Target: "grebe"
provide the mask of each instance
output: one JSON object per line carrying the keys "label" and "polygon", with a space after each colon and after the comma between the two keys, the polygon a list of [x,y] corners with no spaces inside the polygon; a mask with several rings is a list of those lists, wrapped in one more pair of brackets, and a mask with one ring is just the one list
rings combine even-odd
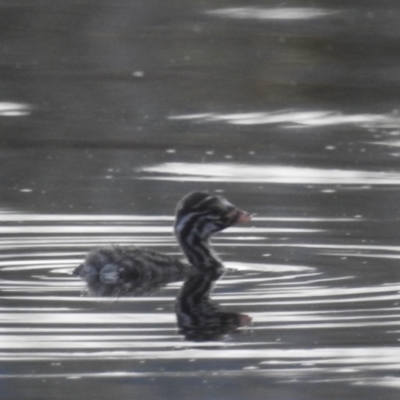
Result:
{"label": "grebe", "polygon": [[202,192],[193,192],[184,197],[177,205],[174,227],[175,236],[188,261],[176,256],[170,256],[149,250],[131,246],[114,246],[96,249],[90,251],[84,262],[74,270],[73,274],[81,277],[88,285],[90,292],[101,296],[130,295],[146,294],[156,288],[171,282],[185,281],[176,301],[176,313],[179,330],[188,340],[212,340],[251,323],[251,318],[244,314],[220,311],[217,305],[212,304],[210,297],[214,284],[224,273],[224,266],[210,245],[210,238],[216,233],[234,225],[250,221],[252,215],[237,208],[221,196],[215,196]]}

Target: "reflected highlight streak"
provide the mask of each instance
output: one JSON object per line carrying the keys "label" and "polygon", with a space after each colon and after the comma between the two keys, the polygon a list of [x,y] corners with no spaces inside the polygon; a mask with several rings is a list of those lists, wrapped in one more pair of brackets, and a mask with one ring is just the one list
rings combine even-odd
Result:
{"label": "reflected highlight streak", "polygon": [[27,116],[31,114],[31,108],[29,105],[21,103],[9,102],[0,102],[0,116],[7,117],[23,116]]}
{"label": "reflected highlight streak", "polygon": [[43,214],[15,213],[12,212],[4,213],[0,213],[1,221],[6,222],[39,222],[43,221],[60,222],[78,222],[96,222],[100,221],[115,222],[136,221],[142,223],[165,221],[169,222],[174,220],[173,216],[157,215],[159,216],[119,215],[89,215],[81,214],[77,215],[57,214]]}
{"label": "reflected highlight streak", "polygon": [[331,126],[349,124],[367,128],[398,128],[400,125],[400,117],[396,114],[363,114],[345,115],[339,112],[333,111],[305,111],[283,110],[282,111],[270,112],[236,113],[228,114],[208,113],[170,116],[169,119],[180,121],[191,120],[201,123],[210,123],[221,122],[236,125],[265,125],[290,124],[300,127],[314,127]]}
{"label": "reflected highlight streak", "polygon": [[241,270],[249,270],[267,272],[274,272],[278,273],[287,272],[306,272],[315,271],[315,268],[310,267],[306,266],[290,265],[282,264],[272,264],[264,263],[266,264],[256,263],[252,263],[230,262],[225,262],[226,267],[236,270],[240,271]]}
{"label": "reflected highlight streak", "polygon": [[210,15],[224,18],[239,19],[271,20],[303,20],[323,17],[338,13],[338,11],[334,11],[315,8],[270,8],[242,7],[235,8],[224,8],[205,12]]}
{"label": "reflected highlight streak", "polygon": [[[39,358],[48,360],[60,358],[60,360],[73,359],[114,359],[118,360],[131,359],[145,359],[149,360],[154,359],[176,360],[195,359],[222,359],[226,360],[243,359],[265,359],[260,361],[260,365],[266,364],[280,360],[283,362],[296,362],[297,366],[305,361],[323,364],[337,364],[341,363],[352,364],[360,364],[360,368],[372,369],[374,365],[387,365],[392,364],[397,365],[400,369],[400,349],[393,347],[378,347],[315,348],[309,349],[276,349],[272,348],[262,349],[213,349],[210,352],[205,349],[188,348],[172,351],[134,351],[97,352],[97,353],[77,352],[73,354],[69,353],[23,353],[15,354],[15,358],[21,360],[33,359],[34,360]],[[220,342],[203,342],[196,343],[196,347],[213,347]],[[10,354],[4,353],[0,353],[0,360],[7,360]]]}
{"label": "reflected highlight streak", "polygon": [[171,324],[176,322],[173,314],[157,313],[137,313],[133,314],[129,313],[67,313],[42,313],[38,313],[15,313],[11,314],[5,313],[0,314],[0,322],[4,324],[83,324],[98,324],[102,325],[117,324]]}
{"label": "reflected highlight streak", "polygon": [[[387,251],[400,252],[400,246],[374,245],[341,245],[337,244],[333,245],[327,244],[306,244],[286,243],[284,244],[278,243],[274,244],[265,244],[264,247],[291,247],[321,249],[344,250],[342,249],[349,250],[370,250]],[[364,255],[367,256],[367,254]]]}
{"label": "reflected highlight streak", "polygon": [[376,185],[400,185],[400,173],[380,172],[356,170],[325,169],[319,168],[290,167],[275,165],[259,165],[216,163],[209,163],[205,164],[195,163],[176,163],[167,163],[141,168],[139,172],[155,174],[161,174],[158,176],[143,176],[138,179],[153,180],[203,182],[231,182],[254,183],[299,184],[332,185],[347,185],[351,184]]}

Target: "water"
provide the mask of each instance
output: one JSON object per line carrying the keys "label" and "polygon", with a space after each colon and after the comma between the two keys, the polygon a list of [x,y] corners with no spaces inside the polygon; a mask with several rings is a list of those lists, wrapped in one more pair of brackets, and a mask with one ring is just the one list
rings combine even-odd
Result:
{"label": "water", "polygon": [[[400,7],[395,1],[297,2],[258,4],[219,2],[70,1],[33,3],[22,0],[0,1],[1,15],[0,181],[2,190],[0,205],[0,399],[139,398],[252,399],[397,399],[399,395],[400,281],[398,272],[400,176],[398,167],[400,138],[398,53]],[[192,343],[177,333],[173,304],[181,284],[177,282],[143,297],[97,298],[85,295],[84,283],[70,274],[91,247],[113,243],[134,244],[172,254],[179,253],[171,228],[176,201],[193,189],[221,193],[239,207],[256,214],[251,223],[231,228],[215,237],[213,244],[229,270],[216,286],[213,298],[223,309],[252,315],[253,325],[221,341]]]}
{"label": "water", "polygon": [[214,239],[215,246],[226,261],[228,272],[216,287],[214,298],[224,309],[250,313],[255,323],[221,342],[191,343],[177,334],[173,303],[180,285],[175,283],[146,297],[98,298],[83,296],[85,284],[70,275],[71,270],[80,262],[86,249],[102,243],[138,244],[172,253],[177,251],[172,235],[172,216],[105,215],[17,213],[8,211],[2,214],[1,241],[1,337],[2,382],[8,397],[32,398],[31,387],[44,397],[84,396],[89,390],[106,399],[111,390],[127,397],[138,388],[156,398],[175,395],[185,397],[194,383],[201,387],[197,397],[212,396],[215,390],[225,396],[235,396],[238,390],[256,390],[255,396],[260,398],[273,389],[277,397],[300,391],[302,398],[323,396],[329,389],[333,396],[364,396],[383,392],[389,398],[396,396],[398,381],[398,355],[400,285],[396,277],[396,263],[400,248],[386,237],[378,237],[374,228],[378,223],[358,216],[342,218],[312,217],[256,217],[251,225],[232,228]]}

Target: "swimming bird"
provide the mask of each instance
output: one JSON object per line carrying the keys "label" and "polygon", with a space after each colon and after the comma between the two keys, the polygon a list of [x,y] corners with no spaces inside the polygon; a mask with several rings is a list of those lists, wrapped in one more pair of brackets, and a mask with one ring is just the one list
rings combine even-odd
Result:
{"label": "swimming bird", "polygon": [[250,221],[252,215],[237,208],[222,196],[216,196],[203,192],[192,192],[183,198],[177,205],[174,227],[175,236],[187,260],[180,257],[168,255],[133,246],[113,246],[95,249],[89,252],[84,262],[73,271],[74,275],[79,276],[86,282],[91,292],[100,296],[131,295],[145,294],[165,284],[185,280],[176,300],[176,312],[179,330],[188,340],[211,340],[229,332],[235,331],[238,327],[250,324],[251,318],[244,314],[220,311],[217,305],[212,303],[210,297],[215,282],[224,274],[225,270],[222,262],[210,245],[210,239],[214,234],[234,225]]}

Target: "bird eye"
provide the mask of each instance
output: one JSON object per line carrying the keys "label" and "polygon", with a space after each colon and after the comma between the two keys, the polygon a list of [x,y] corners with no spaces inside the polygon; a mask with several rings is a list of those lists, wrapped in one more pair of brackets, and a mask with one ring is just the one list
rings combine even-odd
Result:
{"label": "bird eye", "polygon": [[212,206],[210,210],[212,214],[216,214],[219,215],[223,213],[223,211],[220,207],[216,206]]}

